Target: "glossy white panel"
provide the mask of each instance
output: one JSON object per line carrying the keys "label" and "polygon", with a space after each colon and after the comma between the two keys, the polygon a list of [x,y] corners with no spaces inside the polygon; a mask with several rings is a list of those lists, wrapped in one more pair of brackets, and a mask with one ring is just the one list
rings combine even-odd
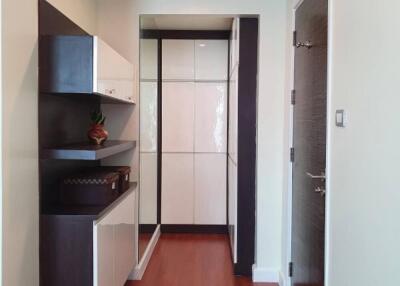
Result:
{"label": "glossy white panel", "polygon": [[124,283],[135,265],[135,219],[135,191],[129,191],[98,220],[94,222],[93,236],[94,242],[94,258],[93,260],[94,286],[120,286]]}
{"label": "glossy white panel", "polygon": [[195,75],[194,52],[194,40],[162,40],[162,76],[163,80],[193,80]]}
{"label": "glossy white panel", "polygon": [[194,169],[193,154],[162,154],[162,168],[163,172],[162,177],[162,204],[161,208],[162,214],[162,224],[194,224],[194,176],[193,178]]}
{"label": "glossy white panel", "polygon": [[229,148],[228,152],[234,163],[237,163],[237,151],[238,129],[238,94],[237,85],[238,67],[236,67],[233,72],[231,76],[229,84],[230,84],[229,105],[229,129],[228,136]]}
{"label": "glossy white panel", "polygon": [[196,83],[195,110],[195,152],[207,152],[212,153],[216,152],[225,153],[227,152],[227,83]]}
{"label": "glossy white panel", "polygon": [[230,53],[229,57],[230,65],[230,72],[228,73],[232,74],[232,71],[238,66],[239,62],[239,35],[240,31],[239,27],[240,23],[239,18],[235,18],[232,24],[232,30],[230,42]]}
{"label": "glossy white panel", "polygon": [[193,152],[194,122],[194,118],[195,84],[187,82],[174,83],[170,82],[171,83],[163,83],[162,115],[162,120],[163,124],[162,129],[162,144],[163,152]]}
{"label": "glossy white panel", "polygon": [[93,78],[93,92],[103,94],[123,100],[131,102],[135,102],[134,78],[134,68],[132,64],[120,55],[107,44],[98,37],[94,37],[94,41]]}
{"label": "glossy white panel", "polygon": [[140,224],[157,224],[157,153],[140,153],[140,192],[139,190],[140,209],[139,220]]}
{"label": "glossy white panel", "polygon": [[196,80],[227,80],[228,72],[228,40],[195,40],[195,76]]}
{"label": "glossy white panel", "polygon": [[195,216],[194,218],[195,224],[214,224],[219,225],[226,224],[226,192],[227,194],[226,185],[226,163],[227,161],[226,154],[195,154],[195,192],[194,196],[195,206]]}
{"label": "glossy white panel", "polygon": [[107,226],[103,226],[97,229],[96,236],[97,234],[97,267],[95,271],[94,286],[115,286],[114,281],[113,261],[114,259],[114,228],[111,224]]}
{"label": "glossy white panel", "polygon": [[140,78],[148,80],[157,80],[158,68],[158,40],[154,39],[141,39],[140,42]]}
{"label": "glossy white panel", "polygon": [[141,152],[157,152],[157,123],[158,119],[157,112],[157,82],[141,82],[140,85],[140,148]]}
{"label": "glossy white panel", "polygon": [[231,248],[234,261],[236,264],[237,256],[237,199],[237,167],[229,157],[228,164],[228,226],[231,244]]}

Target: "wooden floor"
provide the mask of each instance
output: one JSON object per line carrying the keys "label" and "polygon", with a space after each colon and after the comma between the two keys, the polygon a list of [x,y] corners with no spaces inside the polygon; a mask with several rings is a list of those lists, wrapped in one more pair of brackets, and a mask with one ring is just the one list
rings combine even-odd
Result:
{"label": "wooden floor", "polygon": [[181,234],[162,234],[155,249],[146,271],[141,281],[133,281],[127,282],[125,286],[248,286],[252,285],[267,286],[277,286],[277,284],[261,283],[253,283],[247,278],[234,276],[232,267],[228,237],[224,235]]}

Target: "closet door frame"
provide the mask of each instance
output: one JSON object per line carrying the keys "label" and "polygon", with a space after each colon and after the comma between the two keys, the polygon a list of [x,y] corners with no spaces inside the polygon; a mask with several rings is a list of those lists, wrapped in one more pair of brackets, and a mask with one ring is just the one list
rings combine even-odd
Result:
{"label": "closet door frame", "polygon": [[[220,30],[215,30],[211,31],[207,30],[156,30],[146,29],[141,31],[141,39],[154,39],[158,40],[158,76],[157,80],[158,92],[157,96],[158,104],[158,122],[157,163],[158,167],[157,176],[157,223],[161,225],[161,232],[192,233],[228,233],[227,225],[187,225],[183,224],[177,225],[163,225],[161,221],[161,216],[162,180],[162,84],[163,80],[162,75],[162,40],[227,40],[229,43],[230,35],[230,31]],[[228,88],[228,101],[229,99],[229,86]],[[229,54],[229,44],[228,45],[228,56]],[[227,117],[227,122],[230,120]]]}
{"label": "closet door frame", "polygon": [[[255,257],[255,197],[256,175],[256,131],[257,95],[258,49],[258,18],[240,18],[240,44],[239,55],[238,104],[238,150],[238,187],[237,194],[238,198],[237,213],[238,226],[237,261],[234,265],[234,274],[251,276]],[[187,30],[143,30],[141,35],[142,39],[158,39],[158,45],[158,128],[158,184],[157,221],[161,224],[161,185],[162,171],[161,166],[162,140],[162,40],[171,39],[177,40],[181,39],[186,40],[228,40],[228,56],[230,52],[230,41],[231,31],[209,31]],[[217,225],[161,225],[162,232],[213,233],[219,233],[228,234],[228,220],[222,227]],[[227,132],[229,132],[229,111],[227,117]],[[227,200],[226,204],[228,207],[228,175],[227,176]],[[227,107],[229,105],[229,84],[227,85],[228,99]],[[228,155],[226,167],[228,174]],[[228,82],[230,68],[228,65]],[[228,209],[225,217],[228,219]]]}

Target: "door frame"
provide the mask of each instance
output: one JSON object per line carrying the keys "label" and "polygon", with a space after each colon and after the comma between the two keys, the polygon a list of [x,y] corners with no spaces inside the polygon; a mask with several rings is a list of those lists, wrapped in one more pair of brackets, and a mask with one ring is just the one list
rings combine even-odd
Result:
{"label": "door frame", "polygon": [[[328,0],[328,25],[327,36],[328,40],[327,47],[327,113],[326,142],[326,174],[325,187],[326,191],[325,200],[325,240],[324,275],[324,285],[328,286],[329,281],[330,255],[330,213],[331,197],[330,192],[331,156],[331,151],[332,113],[331,108],[332,104],[331,71],[333,61],[332,52],[332,25],[333,21],[332,12],[332,0]],[[286,101],[289,106],[288,119],[288,134],[289,155],[291,147],[293,149],[294,119],[294,107],[291,102],[291,93],[294,88],[295,46],[292,43],[293,33],[296,29],[296,11],[305,0],[293,0],[291,11],[292,16],[290,26],[290,60],[289,87],[287,91],[287,97]],[[288,160],[289,161],[287,173],[287,208],[286,212],[287,220],[285,225],[287,234],[286,247],[287,250],[285,259],[287,263],[286,265],[287,269],[292,259],[292,231],[293,189],[293,162],[290,161],[290,154]],[[281,278],[281,285],[291,286],[291,276],[287,275]],[[289,274],[288,269],[286,273]]]}

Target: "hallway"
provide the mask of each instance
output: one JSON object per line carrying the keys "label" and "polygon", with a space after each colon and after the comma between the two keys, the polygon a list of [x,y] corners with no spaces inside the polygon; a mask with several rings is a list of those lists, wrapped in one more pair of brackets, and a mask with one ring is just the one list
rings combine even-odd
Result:
{"label": "hallway", "polygon": [[162,234],[153,254],[146,271],[141,281],[130,281],[124,286],[205,286],[248,286],[252,285],[267,286],[275,286],[278,284],[264,283],[252,283],[250,279],[242,277],[236,277],[232,275],[232,267],[228,237],[224,235],[176,234]]}

